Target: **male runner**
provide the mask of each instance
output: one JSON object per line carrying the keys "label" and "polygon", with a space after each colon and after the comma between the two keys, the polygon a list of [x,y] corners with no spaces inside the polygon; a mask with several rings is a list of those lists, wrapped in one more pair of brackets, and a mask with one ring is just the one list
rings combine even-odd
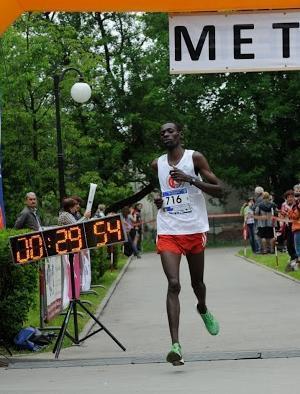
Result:
{"label": "male runner", "polygon": [[168,152],[152,162],[152,168],[158,175],[162,196],[154,200],[159,211],[157,217],[157,250],[161,257],[162,265],[168,281],[167,302],[167,311],[172,344],[171,349],[167,356],[167,361],[175,365],[183,365],[184,362],[178,336],[180,308],[179,297],[180,290],[179,271],[180,262],[182,254],[186,255],[189,267],[192,288],[198,300],[197,309],[210,335],[217,335],[219,331],[219,324],[206,307],[206,288],[203,281],[204,265],[204,252],[206,241],[206,233],[209,229],[206,206],[202,192],[206,192],[212,196],[219,197],[222,192],[221,183],[210,169],[207,160],[201,153],[183,148],[180,143],[181,133],[181,127],[175,123],[171,122],[163,125],[160,130],[161,140]]}

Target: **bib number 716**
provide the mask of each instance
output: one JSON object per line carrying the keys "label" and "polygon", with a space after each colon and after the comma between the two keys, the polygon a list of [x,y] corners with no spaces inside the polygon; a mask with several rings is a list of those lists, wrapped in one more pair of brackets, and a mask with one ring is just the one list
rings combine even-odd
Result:
{"label": "bib number 716", "polygon": [[166,199],[166,205],[171,205],[180,204],[182,202],[182,198],[178,194],[177,196],[171,195],[173,196],[167,196]]}

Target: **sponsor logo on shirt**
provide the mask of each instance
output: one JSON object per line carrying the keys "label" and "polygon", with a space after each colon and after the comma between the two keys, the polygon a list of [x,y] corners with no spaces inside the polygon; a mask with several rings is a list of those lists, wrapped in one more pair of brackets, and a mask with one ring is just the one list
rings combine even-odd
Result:
{"label": "sponsor logo on shirt", "polygon": [[167,184],[172,188],[174,188],[172,189],[178,188],[183,185],[184,182],[178,182],[174,180],[171,176],[168,176],[167,180]]}

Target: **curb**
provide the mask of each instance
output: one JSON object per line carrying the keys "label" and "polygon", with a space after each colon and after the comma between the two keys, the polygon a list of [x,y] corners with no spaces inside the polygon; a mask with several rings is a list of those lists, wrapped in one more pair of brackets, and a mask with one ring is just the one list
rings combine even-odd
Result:
{"label": "curb", "polygon": [[[127,270],[131,262],[132,262],[133,256],[130,256],[117,277],[110,287],[107,293],[99,305],[95,313],[96,318],[99,319],[99,318],[103,313],[110,300],[120,281]],[[91,318],[87,323],[83,329],[80,334],[81,337],[88,335],[96,324],[96,322]]]}
{"label": "curb", "polygon": [[277,270],[270,267],[268,267],[261,263],[259,263],[247,257],[240,255],[236,254],[236,256],[248,262],[258,266],[264,269],[272,272],[278,275],[295,282],[299,284],[300,284],[300,280],[299,280],[288,275],[280,271],[277,271]]}

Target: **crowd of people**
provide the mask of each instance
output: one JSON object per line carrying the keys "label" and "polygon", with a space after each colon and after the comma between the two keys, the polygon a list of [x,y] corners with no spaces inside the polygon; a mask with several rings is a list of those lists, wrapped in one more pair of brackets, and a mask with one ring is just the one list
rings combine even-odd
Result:
{"label": "crowd of people", "polygon": [[283,196],[284,202],[279,206],[275,205],[273,195],[265,191],[262,187],[258,186],[255,188],[254,197],[249,198],[241,208],[241,213],[244,217],[244,226],[246,227],[248,237],[251,247],[253,253],[265,254],[274,252],[277,245],[281,247],[283,251],[287,251],[289,257],[289,261],[286,267],[286,271],[300,270],[300,184],[296,184],[292,189],[286,191]]}
{"label": "crowd of people", "polygon": [[[127,256],[134,254],[137,258],[141,258],[142,242],[143,231],[142,212],[143,205],[140,202],[131,207],[123,207],[122,212],[124,219],[124,229],[126,232],[128,241],[126,243],[124,247],[124,251]],[[114,213],[105,213],[105,204],[99,204],[94,214],[90,211],[85,211],[82,215],[83,200],[78,196],[71,196],[62,200],[61,210],[59,211],[57,223],[60,226],[73,224],[82,222],[91,218],[101,218],[112,214]],[[38,212],[38,202],[35,192],[28,192],[25,197],[25,206],[18,216],[14,226],[17,229],[29,229],[34,231],[38,231],[42,229],[42,221]]]}

